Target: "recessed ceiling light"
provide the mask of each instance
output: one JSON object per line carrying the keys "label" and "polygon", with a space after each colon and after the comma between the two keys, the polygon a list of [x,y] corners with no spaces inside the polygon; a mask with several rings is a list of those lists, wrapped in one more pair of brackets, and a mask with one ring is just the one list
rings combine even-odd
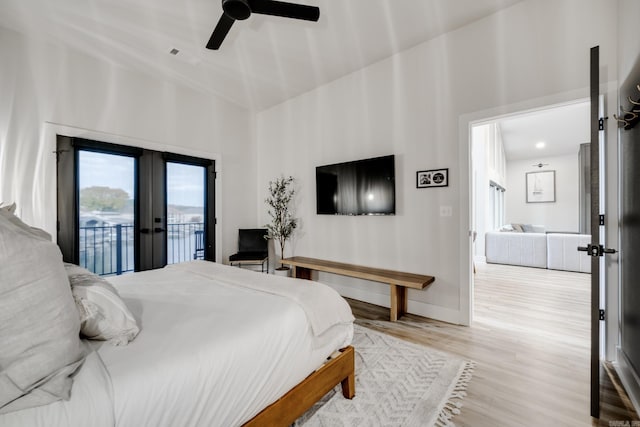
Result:
{"label": "recessed ceiling light", "polygon": [[537,142],[535,145],[535,146],[537,149],[541,149],[545,147],[545,142]]}

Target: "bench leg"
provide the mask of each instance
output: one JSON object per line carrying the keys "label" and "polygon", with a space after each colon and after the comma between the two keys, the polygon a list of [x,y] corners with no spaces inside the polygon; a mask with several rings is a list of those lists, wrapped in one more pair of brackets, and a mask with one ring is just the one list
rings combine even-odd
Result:
{"label": "bench leg", "polygon": [[406,287],[393,284],[390,284],[390,321],[397,321],[399,317],[400,317],[406,313]]}
{"label": "bench leg", "polygon": [[294,266],[294,277],[309,280],[313,279],[312,278],[311,270],[310,269],[298,266]]}

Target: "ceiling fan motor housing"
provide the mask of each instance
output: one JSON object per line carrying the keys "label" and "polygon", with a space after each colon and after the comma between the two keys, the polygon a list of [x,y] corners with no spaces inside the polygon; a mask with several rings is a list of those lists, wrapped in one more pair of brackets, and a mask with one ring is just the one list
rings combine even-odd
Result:
{"label": "ceiling fan motor housing", "polygon": [[209,49],[215,50],[219,49],[221,44],[236,20],[246,20],[252,13],[282,17],[310,21],[318,21],[320,13],[319,7],[286,2],[275,0],[222,0],[223,13],[218,22],[206,46]]}
{"label": "ceiling fan motor housing", "polygon": [[236,20],[244,20],[248,18],[251,14],[251,9],[249,5],[248,0],[222,0],[222,7],[225,13],[232,18]]}

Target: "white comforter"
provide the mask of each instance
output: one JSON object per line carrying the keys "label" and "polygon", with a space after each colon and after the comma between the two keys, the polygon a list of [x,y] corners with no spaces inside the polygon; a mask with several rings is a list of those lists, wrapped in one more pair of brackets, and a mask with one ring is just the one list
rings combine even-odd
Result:
{"label": "white comforter", "polygon": [[334,291],[320,283],[270,276],[204,261],[171,265],[163,269],[125,275],[110,279],[140,323],[141,333],[126,347],[115,347],[100,342],[75,379],[70,401],[13,413],[0,417],[1,426],[153,426],[235,426],[247,421],[298,383],[319,366],[335,350],[350,344],[353,332],[353,317],[347,303]]}

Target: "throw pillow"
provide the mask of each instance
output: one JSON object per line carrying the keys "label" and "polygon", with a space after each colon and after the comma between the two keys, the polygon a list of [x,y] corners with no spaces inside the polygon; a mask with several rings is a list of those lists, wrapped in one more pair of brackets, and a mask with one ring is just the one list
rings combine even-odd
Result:
{"label": "throw pillow", "polygon": [[2,413],[48,404],[55,401],[69,398],[73,380],[72,376],[84,360],[85,352],[79,337],[80,325],[59,249],[54,243],[34,236],[29,230],[17,224],[13,213],[0,208],[0,409]]}
{"label": "throw pillow", "polygon": [[4,203],[0,202],[0,210],[3,210],[10,213],[14,214],[17,207],[17,206],[15,202],[10,205],[4,205]]}
{"label": "throw pillow", "polygon": [[73,295],[80,318],[82,335],[89,339],[107,341],[115,345],[125,345],[134,339],[140,330],[134,317],[114,287],[103,278],[79,266],[65,263],[65,267]]}
{"label": "throw pillow", "polygon": [[513,223],[512,225],[515,232],[523,232],[523,226],[524,225],[520,224]]}
{"label": "throw pillow", "polygon": [[15,215],[16,205],[15,201],[12,205],[2,206],[2,203],[0,203],[0,211],[10,222],[28,232],[34,236],[45,240],[52,241],[52,238],[50,234],[40,228],[32,227],[26,224],[19,218]]}

